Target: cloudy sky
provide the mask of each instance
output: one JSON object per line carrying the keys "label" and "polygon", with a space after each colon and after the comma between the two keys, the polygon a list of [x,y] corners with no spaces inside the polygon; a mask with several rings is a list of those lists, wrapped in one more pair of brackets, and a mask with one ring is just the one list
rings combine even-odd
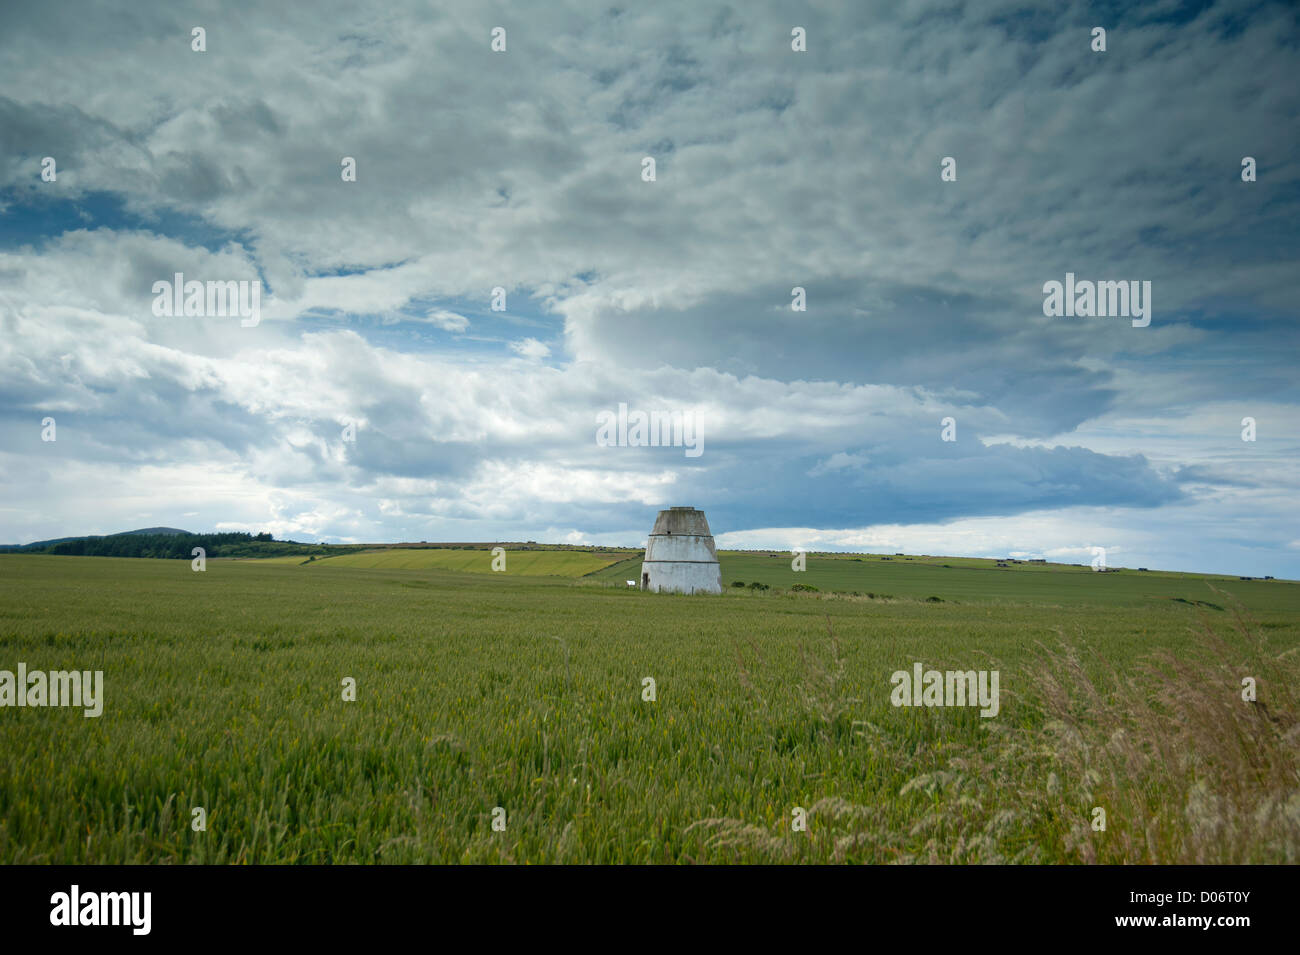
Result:
{"label": "cloudy sky", "polygon": [[[0,543],[155,526],[263,531],[302,541],[521,540],[639,544],[662,506],[703,507],[722,545],[1042,557],[1086,563],[1100,545],[1110,564],[1300,577],[1298,352],[1300,33],[1295,7],[1285,3],[737,3],[195,3],[3,4],[0,20]],[[1151,281],[1152,322],[1044,315],[1044,284],[1080,279]],[[261,281],[258,324],[223,315],[155,315],[155,282]],[[596,419],[618,407],[694,415],[703,448],[601,446]],[[1243,157],[1254,157],[1257,181],[1242,181]],[[1093,52],[1095,26],[1106,28],[1106,52]],[[940,178],[943,158],[955,159],[956,181]],[[806,311],[792,310],[793,288],[806,290]]]}

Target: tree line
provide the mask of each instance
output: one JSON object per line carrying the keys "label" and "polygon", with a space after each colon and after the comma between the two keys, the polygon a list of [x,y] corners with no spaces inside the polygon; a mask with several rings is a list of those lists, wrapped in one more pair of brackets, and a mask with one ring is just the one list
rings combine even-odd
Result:
{"label": "tree line", "polygon": [[227,532],[206,534],[172,533],[148,534],[124,534],[83,538],[55,543],[33,551],[58,555],[184,559],[191,559],[195,547],[203,548],[207,557],[261,557],[302,554],[324,554],[334,552],[326,546],[276,540],[268,533]]}

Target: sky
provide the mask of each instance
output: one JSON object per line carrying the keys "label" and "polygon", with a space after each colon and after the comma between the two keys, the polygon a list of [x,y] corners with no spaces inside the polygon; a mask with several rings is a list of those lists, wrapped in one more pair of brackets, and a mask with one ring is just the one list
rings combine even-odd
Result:
{"label": "sky", "polygon": [[[1300,498],[1298,58],[1300,15],[1291,3],[655,3],[140,3],[0,6],[0,543],[165,526],[327,542],[518,541],[638,545],[665,506],[702,507],[722,547],[1031,557],[1087,564],[1100,546],[1109,565],[1300,578]],[[1150,283],[1150,321],[1045,314],[1045,283],[1075,280]],[[155,282],[260,282],[258,315],[165,314]],[[599,424],[620,407],[694,423],[696,448],[602,440]]]}

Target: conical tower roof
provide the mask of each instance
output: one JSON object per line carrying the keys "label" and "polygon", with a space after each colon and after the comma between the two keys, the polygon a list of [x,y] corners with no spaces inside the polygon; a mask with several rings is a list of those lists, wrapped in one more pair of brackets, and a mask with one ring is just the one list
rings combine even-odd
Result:
{"label": "conical tower roof", "polygon": [[705,513],[693,507],[673,507],[659,512],[651,536],[693,536],[712,537]]}

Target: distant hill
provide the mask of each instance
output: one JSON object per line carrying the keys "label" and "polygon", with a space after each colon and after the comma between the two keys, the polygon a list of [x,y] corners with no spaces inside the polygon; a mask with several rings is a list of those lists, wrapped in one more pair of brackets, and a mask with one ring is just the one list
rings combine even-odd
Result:
{"label": "distant hill", "polygon": [[0,552],[31,550],[41,550],[54,545],[75,541],[103,539],[107,536],[120,537],[134,535],[188,535],[192,533],[181,529],[166,527],[153,527],[132,530],[113,535],[83,535],[38,541],[26,544],[20,544],[0,545]]}
{"label": "distant hill", "polygon": [[39,550],[52,545],[70,541],[83,539],[76,537],[70,537],[34,542],[27,544],[12,544],[0,545],[0,552],[8,552],[30,550]]}
{"label": "distant hill", "polygon": [[58,556],[113,557],[191,560],[196,548],[202,548],[207,558],[263,558],[293,556],[329,556],[364,549],[357,545],[327,545],[275,540],[271,533],[221,532],[195,533],[172,527],[157,526],[108,535],[90,535],[32,542],[24,545],[0,545],[0,553],[46,554]]}

